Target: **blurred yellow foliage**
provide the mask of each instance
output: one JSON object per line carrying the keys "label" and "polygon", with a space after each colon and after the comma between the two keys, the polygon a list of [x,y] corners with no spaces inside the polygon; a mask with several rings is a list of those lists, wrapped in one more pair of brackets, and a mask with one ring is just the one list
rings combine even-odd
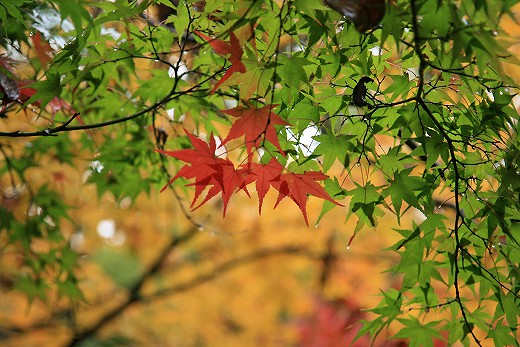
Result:
{"label": "blurred yellow foliage", "polygon": [[[241,195],[232,198],[226,219],[221,218],[222,204],[217,199],[195,211],[189,213],[190,218],[203,225],[192,238],[172,249],[154,276],[147,278],[137,299],[126,307],[98,332],[104,337],[123,336],[129,338],[131,346],[298,346],[298,325],[303,318],[314,313],[316,297],[331,300],[344,297],[353,303],[352,310],[373,307],[380,301],[379,292],[395,285],[400,280],[389,273],[381,273],[397,262],[391,253],[382,250],[397,241],[395,217],[386,215],[375,228],[362,230],[347,250],[347,245],[355,227],[355,217],[345,223],[347,209],[336,208],[315,227],[306,227],[300,211],[296,205],[286,199],[273,211],[276,195],[272,191],[266,196],[262,217],[257,216],[257,199]],[[36,185],[51,182],[61,189],[65,200],[75,207],[70,216],[77,224],[65,224],[63,232],[68,235],[74,248],[81,256],[80,285],[87,300],[83,304],[71,303],[54,296],[47,305],[37,300],[30,304],[24,295],[9,289],[9,283],[3,284],[0,299],[0,338],[1,346],[59,346],[69,341],[73,327],[80,331],[93,325],[107,312],[127,300],[127,289],[116,284],[115,277],[124,279],[126,275],[107,271],[111,257],[117,265],[133,259],[132,267],[125,270],[139,274],[155,261],[172,238],[194,228],[170,190],[160,194],[157,190],[134,201],[116,201],[109,193],[98,199],[94,186],[83,183],[89,162],[78,160],[76,167],[62,165],[50,156],[46,167],[33,168],[28,179]],[[6,255],[0,270],[2,278],[17,270],[17,258]],[[310,220],[317,220],[323,201],[311,197],[308,206]],[[23,195],[9,207],[17,213],[24,213],[27,203]],[[359,166],[353,176],[360,181],[367,180],[365,168]],[[105,219],[114,229],[104,234],[99,231],[99,225]],[[408,213],[402,221],[405,227],[421,217]],[[375,185],[381,179],[376,172],[369,172]],[[18,119],[13,129],[24,129],[23,122]],[[7,186],[8,177],[2,177],[1,187]],[[18,330],[4,330],[5,326],[16,326]],[[100,251],[105,253],[104,264],[100,259]],[[18,150],[23,150],[24,143],[20,140]],[[512,46],[510,51],[517,52],[519,46]],[[509,20],[505,25],[518,27]],[[517,77],[518,71],[508,68]]]}

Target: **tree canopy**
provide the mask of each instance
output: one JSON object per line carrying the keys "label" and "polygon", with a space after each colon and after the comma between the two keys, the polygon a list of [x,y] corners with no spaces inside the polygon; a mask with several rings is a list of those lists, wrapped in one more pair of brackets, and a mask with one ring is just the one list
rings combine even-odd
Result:
{"label": "tree canopy", "polygon": [[[374,336],[391,326],[401,327],[394,337],[408,339],[410,346],[433,346],[434,339],[466,345],[518,345],[518,313],[520,309],[519,237],[520,203],[517,85],[506,64],[519,64],[508,48],[513,42],[503,31],[503,20],[514,17],[512,10],[517,1],[360,0],[328,1],[303,0],[173,1],[4,0],[0,6],[0,170],[3,195],[0,205],[0,243],[22,258],[15,287],[31,299],[45,300],[51,290],[74,300],[83,300],[76,273],[78,256],[64,225],[75,224],[69,213],[73,204],[65,198],[67,182],[59,172],[45,172],[49,159],[71,167],[90,167],[87,182],[95,185],[99,196],[110,194],[118,201],[155,193],[173,194],[195,228],[172,244],[204,227],[189,211],[220,198],[222,213],[235,208],[234,196],[241,193],[258,200],[258,212],[265,210],[264,197],[276,194],[275,210],[286,197],[297,205],[307,226],[319,224],[331,210],[343,209],[350,247],[359,231],[376,226],[383,214],[393,214],[398,222],[415,215],[412,226],[397,229],[402,238],[387,250],[398,254],[399,262],[387,270],[402,278],[398,287],[381,292],[381,303],[371,310],[377,318],[366,321],[359,333]],[[310,198],[323,200],[321,211],[307,211]],[[23,201],[24,210],[9,204],[14,199]],[[142,283],[132,286],[135,301]],[[87,329],[77,340],[93,332]]]}

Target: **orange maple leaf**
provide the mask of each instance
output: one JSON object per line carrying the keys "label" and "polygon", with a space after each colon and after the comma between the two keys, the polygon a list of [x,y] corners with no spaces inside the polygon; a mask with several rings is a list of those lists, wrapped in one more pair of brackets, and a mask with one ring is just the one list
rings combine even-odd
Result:
{"label": "orange maple leaf", "polygon": [[229,61],[231,62],[231,66],[227,70],[220,80],[216,83],[211,92],[212,95],[216,89],[230,77],[233,73],[238,72],[242,73],[246,72],[246,68],[241,59],[243,54],[243,50],[240,46],[239,40],[233,32],[230,33],[230,39],[229,43],[226,42],[219,39],[214,39],[198,31],[195,31],[195,35],[196,34],[208,42],[217,54],[224,55],[230,54]]}
{"label": "orange maple leaf", "polygon": [[46,65],[47,64],[52,60],[53,56],[53,51],[49,43],[43,39],[41,34],[42,33],[38,32],[34,35],[30,37],[33,43],[38,59],[42,65]]}
{"label": "orange maple leaf", "polygon": [[251,154],[253,146],[259,148],[263,137],[275,145],[282,155],[284,153],[278,141],[278,133],[273,125],[288,125],[290,124],[271,111],[277,104],[270,104],[260,108],[245,106],[239,106],[232,109],[222,111],[222,112],[238,118],[232,126],[228,135],[223,141],[221,145],[222,146],[231,140],[239,137],[245,135],[245,142],[248,154]]}

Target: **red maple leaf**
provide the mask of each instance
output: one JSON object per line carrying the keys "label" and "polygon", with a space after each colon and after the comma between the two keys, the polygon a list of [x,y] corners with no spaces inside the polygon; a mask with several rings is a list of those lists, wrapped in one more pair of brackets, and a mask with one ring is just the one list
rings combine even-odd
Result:
{"label": "red maple leaf", "polygon": [[248,184],[254,181],[258,195],[259,199],[259,214],[261,214],[263,200],[268,191],[273,184],[274,180],[282,174],[284,168],[274,157],[267,164],[263,165],[256,163],[250,163],[250,173],[248,176],[248,180],[246,183]]}
{"label": "red maple leaf", "polygon": [[274,158],[270,158],[272,159],[268,163],[264,165],[256,163],[250,163],[249,165],[250,171],[248,176],[247,176],[245,184],[255,182],[256,190],[258,194],[258,214],[262,214],[262,205],[265,196],[273,184],[273,181],[282,174],[284,167]]}
{"label": "red maple leaf", "polygon": [[192,209],[197,209],[213,197],[220,193],[222,194],[223,206],[223,216],[225,217],[229,200],[234,192],[241,189],[245,191],[248,196],[249,196],[245,182],[249,170],[244,168],[235,169],[235,168],[232,162],[228,160],[224,160],[212,166],[216,170],[207,180],[201,182],[190,184],[202,190],[211,185],[211,187],[203,201]]}
{"label": "red maple leaf", "polygon": [[224,140],[221,145],[222,146],[229,141],[244,135],[246,147],[249,155],[251,154],[253,146],[260,147],[262,136],[276,146],[280,153],[285,154],[280,145],[278,139],[278,135],[274,125],[290,125],[271,110],[277,106],[275,103],[258,108],[246,106],[239,106],[232,109],[222,111],[222,112],[238,118],[232,126],[228,135]]}
{"label": "red maple leaf", "polygon": [[54,117],[57,112],[63,109],[67,111],[72,114],[76,113],[75,111],[70,104],[64,101],[64,100],[57,97],[55,97],[47,104],[50,108],[51,113],[53,117]]}
{"label": "red maple leaf", "polygon": [[[28,86],[31,82],[22,81],[18,81],[19,91],[20,93],[18,101],[22,103],[24,103],[32,97],[37,91],[37,90],[33,88]],[[34,103],[33,101],[33,105],[37,106],[41,105],[39,101],[35,101]]]}
{"label": "red maple leaf", "polygon": [[302,174],[286,173],[282,174],[273,181],[272,185],[280,192],[276,203],[275,208],[284,197],[288,196],[296,203],[302,212],[307,225],[309,225],[306,210],[307,196],[312,195],[329,201],[337,205],[344,206],[333,199],[332,199],[322,186],[318,183],[316,181],[327,179],[329,177],[321,172],[310,171]]}
{"label": "red maple leaf", "polygon": [[212,135],[208,143],[186,131],[194,148],[174,151],[160,150],[156,150],[157,152],[174,157],[187,163],[178,172],[161,190],[162,193],[170,184],[180,177],[190,180],[195,179],[189,186],[195,186],[195,193],[191,205],[193,207],[201,194],[206,188],[210,187],[203,201],[193,208],[196,209],[221,192],[224,203],[224,216],[225,216],[227,205],[231,196],[236,190],[241,189],[247,192],[245,185],[245,177],[248,171],[243,168],[235,169],[234,164],[228,159],[217,158],[215,154],[216,148],[216,141]]}
{"label": "red maple leaf", "polygon": [[216,83],[211,92],[212,95],[216,89],[224,82],[229,78],[230,78],[233,73],[238,72],[242,73],[246,72],[246,68],[241,59],[243,54],[243,50],[240,46],[239,40],[233,32],[230,33],[230,39],[229,43],[226,42],[219,39],[214,39],[198,31],[195,31],[195,35],[196,34],[208,42],[217,54],[224,55],[230,54],[229,61],[231,62],[231,66],[227,70],[220,80]]}
{"label": "red maple leaf", "polygon": [[192,165],[184,165],[179,171],[161,190],[162,193],[170,184],[180,177],[183,177],[189,180],[190,179],[195,178],[195,196],[193,200],[192,205],[194,204],[198,197],[210,182],[213,174],[215,173],[214,165],[226,160],[215,157],[216,143],[212,135],[209,144],[186,131],[186,133],[190,140],[194,148],[195,149],[186,149],[174,151],[161,150],[157,150],[159,153],[171,156],[188,163]]}

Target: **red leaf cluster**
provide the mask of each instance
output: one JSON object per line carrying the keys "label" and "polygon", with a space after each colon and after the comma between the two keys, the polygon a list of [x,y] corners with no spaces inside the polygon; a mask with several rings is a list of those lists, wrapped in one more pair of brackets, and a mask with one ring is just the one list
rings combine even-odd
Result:
{"label": "red leaf cluster", "polygon": [[231,55],[228,59],[231,63],[231,65],[227,70],[220,80],[216,83],[211,92],[212,95],[216,89],[223,83],[230,78],[233,73],[238,72],[242,73],[246,72],[246,68],[241,60],[243,53],[243,49],[241,48],[239,40],[233,32],[230,33],[230,39],[229,43],[218,39],[214,39],[198,31],[195,31],[195,35],[196,34],[210,44],[217,54],[224,55]]}
{"label": "red leaf cluster", "polygon": [[[286,172],[285,168],[273,157],[267,164],[260,164],[249,161],[237,167],[228,159],[219,158],[215,153],[217,149],[215,138],[210,136],[209,144],[186,131],[189,138],[194,148],[173,151],[157,150],[159,153],[174,157],[186,163],[161,191],[163,191],[179,177],[195,181],[187,185],[195,187],[195,193],[190,207],[196,209],[221,192],[224,206],[223,213],[225,217],[228,203],[232,194],[242,189],[249,195],[247,185],[254,183],[259,197],[259,213],[261,213],[263,199],[272,186],[279,193],[275,208],[284,197],[290,197],[301,210],[307,225],[308,221],[306,210],[306,202],[309,194],[332,202],[338,205],[317,181],[329,178],[322,173],[313,171],[297,174]],[[205,197],[199,204],[195,205],[200,196],[209,187]]]}

